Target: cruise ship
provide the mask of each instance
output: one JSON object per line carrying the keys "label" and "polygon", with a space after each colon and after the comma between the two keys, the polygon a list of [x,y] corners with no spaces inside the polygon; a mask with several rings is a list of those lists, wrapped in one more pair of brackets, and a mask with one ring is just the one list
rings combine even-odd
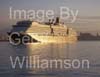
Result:
{"label": "cruise ship", "polygon": [[67,27],[67,25],[64,25],[64,23],[61,24],[59,20],[59,17],[57,17],[54,21],[54,19],[52,20],[47,21],[49,22],[41,23],[33,21],[28,21],[30,20],[24,21],[20,21],[15,24],[17,25],[13,25],[13,26],[10,32],[8,32],[9,37],[13,32],[18,32],[21,36],[19,37],[18,35],[14,35],[10,38],[14,41],[17,41],[14,39],[19,38],[20,38],[21,41],[24,36],[30,36],[28,37],[32,39],[25,42],[38,42],[45,43],[43,42],[50,43],[64,43],[73,41],[77,41],[77,34],[75,30],[71,28]]}

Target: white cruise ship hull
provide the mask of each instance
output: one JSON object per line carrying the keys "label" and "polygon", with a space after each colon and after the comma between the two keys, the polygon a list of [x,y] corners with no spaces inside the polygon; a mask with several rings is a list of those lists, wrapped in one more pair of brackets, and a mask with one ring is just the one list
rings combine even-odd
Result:
{"label": "white cruise ship hull", "polygon": [[28,33],[31,37],[40,42],[45,43],[64,43],[73,42],[77,41],[77,38],[74,36],[72,36],[68,35],[70,36],[64,35],[38,35],[30,33]]}

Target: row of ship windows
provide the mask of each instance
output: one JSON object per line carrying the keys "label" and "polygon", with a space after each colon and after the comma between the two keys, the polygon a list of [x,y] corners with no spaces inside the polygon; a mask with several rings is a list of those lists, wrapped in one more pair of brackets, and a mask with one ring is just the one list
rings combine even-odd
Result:
{"label": "row of ship windows", "polygon": [[47,33],[38,33],[40,34],[34,33],[30,33],[33,35],[44,36],[53,36],[51,35],[56,36],[67,36],[69,34],[60,34],[62,33],[55,34],[51,33],[53,34]]}

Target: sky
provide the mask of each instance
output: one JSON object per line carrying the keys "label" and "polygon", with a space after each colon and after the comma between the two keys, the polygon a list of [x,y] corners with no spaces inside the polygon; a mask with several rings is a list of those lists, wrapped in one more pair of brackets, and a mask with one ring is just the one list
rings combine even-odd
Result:
{"label": "sky", "polygon": [[[3,0],[1,1],[0,2],[0,30],[5,29],[9,27],[10,24],[11,26],[14,22],[14,20],[10,20],[9,17],[9,7],[13,7],[15,9],[31,9],[36,10],[41,9],[45,10],[52,9],[56,11],[60,8],[58,7],[64,6],[68,7],[74,10],[76,9],[79,10],[79,15],[78,13],[79,19],[77,19],[77,22],[76,22],[74,27],[78,29],[78,30],[82,30],[80,29],[85,30],[87,28],[93,31],[97,31],[95,30],[99,31],[100,29],[100,22],[99,24],[100,20],[100,0]],[[92,23],[94,24],[91,24]],[[84,26],[85,25],[87,26]]]}

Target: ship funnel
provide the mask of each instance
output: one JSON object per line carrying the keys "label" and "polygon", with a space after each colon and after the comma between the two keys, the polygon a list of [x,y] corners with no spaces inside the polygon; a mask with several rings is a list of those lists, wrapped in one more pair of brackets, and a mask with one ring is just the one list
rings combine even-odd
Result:
{"label": "ship funnel", "polygon": [[56,17],[56,19],[55,24],[58,25],[59,23],[59,17]]}

